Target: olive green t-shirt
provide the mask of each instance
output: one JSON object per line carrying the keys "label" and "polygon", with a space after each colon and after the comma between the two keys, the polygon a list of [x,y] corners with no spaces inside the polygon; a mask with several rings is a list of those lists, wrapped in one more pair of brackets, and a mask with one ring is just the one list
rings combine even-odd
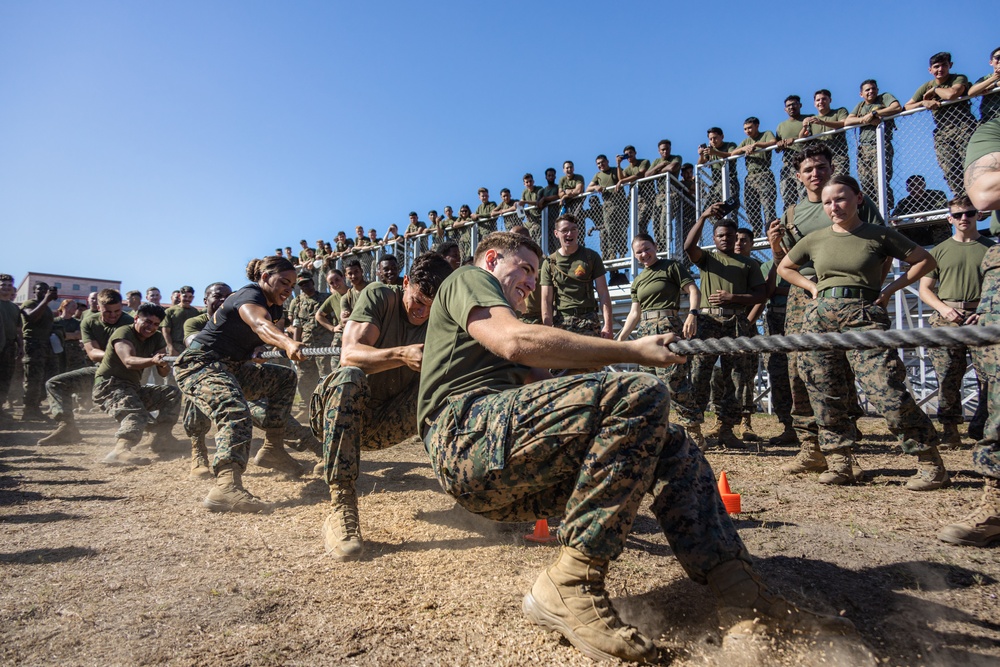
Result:
{"label": "olive green t-shirt", "polygon": [[835,287],[867,288],[877,292],[881,291],[883,266],[887,257],[903,259],[918,245],[895,230],[881,226],[864,223],[850,233],[834,231],[832,226],[815,231],[800,241],[789,251],[788,256],[793,263],[801,266],[807,259],[812,261],[819,280],[817,286],[819,290]]}
{"label": "olive green t-shirt", "polygon": [[205,312],[184,322],[183,332],[185,340],[190,336],[198,333],[207,326],[209,316],[207,312]]}
{"label": "olive green t-shirt", "polygon": [[427,229],[427,225],[423,221],[419,221],[409,224],[406,230],[406,233],[413,234],[418,234]]}
{"label": "olive green t-shirt", "polygon": [[538,201],[541,196],[542,188],[536,185],[530,189],[526,188],[522,191],[521,201],[526,204]]}
{"label": "olive green t-shirt", "polygon": [[594,291],[594,280],[604,276],[606,272],[601,256],[594,250],[581,246],[573,253],[565,257],[557,251],[549,255],[540,272],[540,285],[554,287],[554,311],[563,312],[579,309],[597,311],[598,304]]}
{"label": "olive green t-shirt", "polygon": [[[835,155],[844,156],[848,154],[846,135],[845,131],[840,133],[817,137],[817,140],[829,142],[831,150],[833,150]],[[846,119],[849,114],[846,108],[842,107],[834,109],[832,107],[827,114],[815,114],[815,117],[827,122],[842,121]],[[819,124],[810,125],[812,135],[814,136],[835,129]]]}
{"label": "olive green t-shirt", "polygon": [[[976,122],[971,112],[971,103],[968,100],[940,107],[932,112],[936,122],[943,122],[953,124],[957,122]],[[949,88],[964,84],[968,93],[969,81],[965,75],[951,73],[943,84],[939,84],[933,79],[921,85],[911,98],[911,102],[921,102],[925,93],[938,87]]]}
{"label": "olive green t-shirt", "polygon": [[166,310],[166,314],[160,326],[163,328],[170,327],[170,339],[175,345],[179,344],[183,347],[184,335],[184,324],[187,320],[199,315],[200,311],[193,307],[186,307],[178,305],[170,307]]}
{"label": "olive green t-shirt", "polygon": [[[403,303],[403,286],[388,286],[378,283],[370,283],[360,294],[349,319],[354,322],[371,324],[378,328],[379,334],[373,346],[378,349],[386,349],[424,343],[427,327],[427,323],[416,326],[409,322]],[[397,395],[410,383],[418,380],[418,373],[404,365],[392,369],[368,375],[372,398],[383,403],[390,400]]]}
{"label": "olive green t-shirt", "polygon": [[[663,163],[669,163],[667,164],[675,163],[681,165],[683,161],[681,155],[669,154],[666,158],[660,157],[655,158],[652,163],[650,168],[655,167]],[[677,176],[679,177],[680,173],[678,172]]]}
{"label": "olive green t-shirt", "polygon": [[[787,230],[782,244],[787,250],[794,246],[798,239],[802,236],[806,236],[818,230],[831,227],[833,223],[826,214],[821,202],[812,202],[804,198],[785,211],[782,217],[782,225]],[[863,222],[876,225],[884,226],[884,220],[873,202],[865,195],[862,204],[858,210],[859,217]],[[815,272],[810,262],[801,266],[799,270],[802,275],[809,277],[814,276]],[[789,231],[792,224],[796,228],[797,234],[793,234]]]}
{"label": "olive green t-shirt", "polygon": [[[748,173],[762,173],[766,171],[770,171],[772,150],[760,150],[746,155],[746,166]],[[740,148],[759,142],[772,142],[776,140],[775,135],[769,131],[764,131],[755,139],[748,137],[741,142],[737,147]]]}
{"label": "olive green t-shirt", "polygon": [[966,154],[964,166],[967,170],[970,165],[986,155],[996,152],[1000,152],[1000,119],[994,119],[979,126],[970,139],[966,149]]}
{"label": "olive green t-shirt", "polygon": [[[867,115],[873,111],[885,109],[893,103],[899,101],[894,96],[887,92],[878,94],[875,102],[871,103],[864,101],[856,105],[850,114],[859,118]],[[875,145],[877,141],[875,126],[867,125],[858,126],[858,143],[864,145]],[[892,139],[895,122],[891,119],[883,120],[885,140],[888,141]]]}
{"label": "olive green t-shirt", "polygon": [[[723,160],[712,165],[713,179],[718,180],[721,176],[723,172],[723,166],[725,158],[720,158],[712,155],[711,160]],[[719,149],[724,152],[730,153],[736,149],[737,145],[733,142],[726,142],[724,141]],[[731,165],[730,178],[733,179],[736,174],[736,165],[733,161]]]}
{"label": "olive green t-shirt", "polygon": [[497,207],[496,203],[492,201],[488,201],[479,205],[476,210],[473,217],[477,218],[490,217],[491,212]]}
{"label": "olive green t-shirt", "polygon": [[0,325],[2,325],[3,333],[5,341],[8,342],[16,340],[18,332],[21,326],[21,320],[20,311],[16,304],[10,301],[0,301]]}
{"label": "olive green t-shirt", "polygon": [[104,378],[116,378],[138,387],[141,383],[142,370],[128,370],[114,349],[115,342],[122,340],[130,342],[135,349],[135,356],[146,358],[151,358],[159,351],[166,347],[166,342],[162,334],[158,331],[144,341],[140,339],[133,326],[124,326],[117,329],[111,336],[105,350],[105,354],[96,372],[95,382],[99,381]]}
{"label": "olive green t-shirt", "polygon": [[[761,275],[758,264],[738,255],[728,255],[717,250],[703,250],[701,258],[694,264],[700,269],[701,291],[706,302],[708,296],[719,290],[725,291],[735,294],[749,294],[753,288],[763,285],[765,281]],[[748,308],[743,304],[733,304],[732,308],[738,310]]]}
{"label": "olive green t-shirt", "polygon": [[342,295],[336,292],[330,294],[320,307],[319,311],[329,318],[335,326],[339,324],[340,318],[340,314],[342,310]]}
{"label": "olive green t-shirt", "polygon": [[639,304],[643,311],[669,309],[675,310],[679,308],[681,291],[688,285],[693,284],[693,279],[686,267],[671,259],[662,258],[649,267],[644,269],[633,282],[631,288],[631,300]]}
{"label": "olive green t-shirt", "polygon": [[617,172],[614,168],[607,171],[598,171],[594,176],[590,182],[591,185],[597,185],[603,188],[609,189],[614,187],[618,181]]}
{"label": "olive green t-shirt", "polygon": [[[1000,91],[996,86],[981,97],[980,108],[980,122],[984,123],[990,120],[1000,117]],[[993,74],[981,76],[975,83],[978,84],[983,82],[989,78]]]}
{"label": "olive green t-shirt", "polygon": [[[784,307],[787,303],[788,294],[782,294],[774,293],[769,300],[769,305],[776,307]],[[774,264],[774,260],[770,259],[763,263],[760,270],[765,282]],[[776,287],[790,287],[791,285],[786,280],[776,273],[775,278],[775,283]]]}
{"label": "olive green t-shirt", "polygon": [[983,275],[981,264],[989,248],[995,245],[995,242],[981,235],[975,242],[961,243],[950,237],[930,251],[937,262],[937,267],[926,275],[938,281],[937,295],[940,299],[951,301],[979,301]]}
{"label": "olive green t-shirt", "polygon": [[625,177],[637,175],[646,171],[650,168],[650,164],[649,160],[643,159],[638,159],[634,164],[630,162],[630,166],[623,169],[622,172]]}
{"label": "olive green t-shirt", "polygon": [[134,318],[126,313],[123,312],[117,321],[113,324],[106,324],[98,312],[97,316],[88,318],[81,322],[81,342],[84,344],[91,342],[95,347],[106,350],[109,339],[116,330],[122,327],[130,325],[134,323]]}
{"label": "olive green t-shirt", "polygon": [[469,335],[467,328],[468,320],[473,308],[510,307],[496,278],[485,270],[475,266],[464,266],[453,272],[442,284],[435,299],[427,326],[418,397],[418,426],[422,437],[426,431],[426,420],[443,408],[448,397],[479,389],[486,389],[495,393],[522,386],[531,370],[526,366],[514,363],[495,355]]}
{"label": "olive green t-shirt", "polygon": [[[40,317],[36,321],[31,322],[22,314],[22,328],[23,338],[27,340],[48,340],[52,332],[54,320],[54,312],[47,306],[42,309]],[[29,299],[21,305],[21,311],[30,311],[36,307],[39,301],[34,299]]]}
{"label": "olive green t-shirt", "polygon": [[[803,119],[807,117],[801,114],[794,117],[790,117],[778,125],[776,131],[776,138],[780,140],[797,139],[803,127]],[[784,156],[787,161],[793,154],[802,150],[803,143],[798,144],[793,144],[785,149]]]}
{"label": "olive green t-shirt", "polygon": [[558,185],[559,190],[566,191],[570,191],[579,186],[584,185],[584,180],[582,176],[578,174],[574,174],[571,176],[565,175],[559,180]]}
{"label": "olive green t-shirt", "polygon": [[[353,287],[348,290],[348,291],[341,299],[341,312],[345,311],[352,312],[360,293],[364,288],[362,290],[358,290]],[[338,319],[340,314],[338,312]]]}
{"label": "olive green t-shirt", "polygon": [[542,188],[538,198],[542,198],[558,196],[558,185],[547,185]]}

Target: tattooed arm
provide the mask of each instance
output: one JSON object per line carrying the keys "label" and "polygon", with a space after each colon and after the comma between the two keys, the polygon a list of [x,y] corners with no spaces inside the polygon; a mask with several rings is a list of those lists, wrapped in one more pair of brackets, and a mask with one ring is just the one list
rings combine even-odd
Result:
{"label": "tattooed arm", "polygon": [[968,195],[972,201],[974,206],[980,210],[995,210],[1000,209],[1000,152],[993,152],[985,155],[969,165],[965,172],[965,185]]}

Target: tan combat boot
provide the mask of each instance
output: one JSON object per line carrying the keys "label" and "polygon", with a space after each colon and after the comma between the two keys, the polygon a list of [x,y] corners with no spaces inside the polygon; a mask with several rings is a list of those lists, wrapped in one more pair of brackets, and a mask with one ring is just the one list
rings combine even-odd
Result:
{"label": "tan combat boot", "polygon": [[938,447],[939,450],[961,449],[963,443],[958,424],[943,424],[942,429],[941,442]]}
{"label": "tan combat boot", "polygon": [[593,559],[570,547],[563,547],[557,562],[542,572],[523,601],[522,609],[528,618],[542,627],[559,632],[585,655],[595,660],[608,660],[617,659],[638,662],[649,662],[657,657],[656,645],[635,628],[624,624],[620,619],[605,591],[604,582],[608,564],[606,560]]}
{"label": "tan combat boot", "polygon": [[228,463],[220,466],[217,472],[215,484],[204,500],[203,505],[212,512],[222,512],[257,513],[267,511],[268,505],[264,503],[244,489],[241,478],[242,473],[234,463]]}
{"label": "tan combat boot", "polygon": [[689,436],[701,450],[705,450],[705,438],[702,432],[701,423],[692,423],[684,426],[686,432]]}
{"label": "tan combat boot", "polygon": [[82,437],[74,422],[70,421],[60,421],[55,431],[44,437],[38,440],[37,445],[47,445],[68,444],[81,441]]}
{"label": "tan combat boot", "polygon": [[207,448],[205,442],[205,437],[203,436],[193,436],[190,438],[191,442],[191,467],[189,475],[190,479],[212,479],[214,476],[212,472],[208,457]]}
{"label": "tan combat boot", "polygon": [[149,459],[135,454],[131,450],[133,445],[127,441],[119,438],[116,442],[115,446],[105,457],[101,462],[109,465],[130,466],[146,465],[150,463]]}
{"label": "tan combat boot", "polygon": [[950,486],[950,478],[945,468],[944,464],[936,447],[932,446],[926,451],[918,454],[918,472],[908,480],[905,486],[906,489],[914,491],[930,491]]}
{"label": "tan combat boot", "polygon": [[744,441],[756,442],[760,440],[760,437],[753,431],[752,422],[752,415],[749,413],[744,413],[741,422],[741,436]]}
{"label": "tan combat boot", "polygon": [[327,554],[339,561],[357,560],[363,553],[363,544],[360,526],[356,492],[351,482],[330,485],[332,511],[325,521],[323,527],[324,544]]}
{"label": "tan combat boot", "polygon": [[939,532],[938,539],[948,543],[966,546],[985,547],[996,541],[1000,540],[1000,481],[988,477],[985,481],[984,493],[979,505],[967,516],[955,523],[947,526]]}
{"label": "tan combat boot", "polygon": [[848,634],[855,632],[854,625],[846,618],[803,610],[784,598],[771,593],[753,570],[749,563],[738,558],[720,563],[706,574],[707,582],[718,602],[720,620],[726,627],[747,621],[769,630],[800,632],[818,632]]}
{"label": "tan combat boot", "polygon": [[151,435],[148,445],[151,451],[159,456],[164,457],[185,453],[187,448],[184,442],[176,438],[172,433],[172,426],[164,424],[156,424],[150,428]]}
{"label": "tan combat boot", "polygon": [[284,429],[268,429],[265,433],[265,443],[252,461],[258,466],[273,469],[297,478],[303,474],[303,470],[299,463],[286,452],[283,442]]}
{"label": "tan combat boot", "polygon": [[792,444],[798,442],[797,434],[791,425],[785,424],[782,433],[777,436],[768,439],[768,445],[773,446]]}
{"label": "tan combat boot", "polygon": [[781,470],[787,474],[800,474],[810,472],[823,472],[827,470],[827,463],[817,443],[810,441],[802,443],[799,453],[790,461],[780,466]]}
{"label": "tan combat boot", "polygon": [[856,482],[856,478],[854,473],[853,456],[850,449],[845,447],[828,452],[825,456],[827,466],[827,470],[820,474],[817,481],[822,484],[831,485],[841,485],[852,484]]}

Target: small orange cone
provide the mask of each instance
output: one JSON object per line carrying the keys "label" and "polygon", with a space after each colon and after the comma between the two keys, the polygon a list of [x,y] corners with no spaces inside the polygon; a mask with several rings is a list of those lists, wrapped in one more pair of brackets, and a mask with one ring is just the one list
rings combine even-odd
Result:
{"label": "small orange cone", "polygon": [[547,519],[540,519],[536,521],[533,533],[525,535],[524,539],[530,542],[539,543],[551,543],[556,542],[558,538],[550,533]]}
{"label": "small orange cone", "polygon": [[719,493],[721,497],[726,510],[730,514],[737,514],[741,513],[741,496],[732,492],[729,485],[726,472],[723,471],[720,475],[718,486]]}

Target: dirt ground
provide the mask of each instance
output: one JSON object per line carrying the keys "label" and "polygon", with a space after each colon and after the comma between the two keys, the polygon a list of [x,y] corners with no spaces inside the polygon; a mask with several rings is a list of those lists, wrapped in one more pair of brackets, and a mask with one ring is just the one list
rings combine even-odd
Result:
{"label": "dirt ground", "polygon": [[[37,446],[47,426],[21,423],[0,432],[0,663],[7,665],[330,665],[592,665],[556,635],[531,626],[522,616],[520,602],[541,569],[556,557],[555,547],[527,545],[522,536],[531,525],[496,525],[458,510],[433,479],[421,443],[415,439],[387,451],[366,453],[358,489],[366,558],[344,565],[325,556],[320,533],[328,499],[324,482],[311,474],[296,482],[251,466],[244,480],[250,490],[278,507],[267,516],[215,515],[199,506],[209,483],[187,479],[187,459],[159,460],[142,468],[114,469],[97,462],[112,445],[114,425],[105,415],[82,416],[83,442],[65,446]],[[918,495],[901,488],[915,461],[898,452],[881,419],[864,419],[860,462],[871,472],[864,486],[822,488],[813,476],[785,477],[777,468],[794,449],[708,453],[715,472],[726,471],[734,491],[742,494],[743,512],[735,521],[767,582],[778,592],[823,611],[843,613],[857,625],[861,637],[836,642],[807,640],[773,642],[753,637],[722,637],[709,592],[685,578],[647,507],[641,513],[625,554],[610,568],[609,589],[624,618],[658,640],[663,662],[678,665],[1000,665],[1000,550],[951,547],[933,539],[941,525],[966,513],[979,496],[980,482],[971,474],[969,450],[944,453],[955,483],[950,489]],[[764,437],[779,432],[773,418],[757,417],[758,430]],[[311,468],[312,455],[295,454]]]}

